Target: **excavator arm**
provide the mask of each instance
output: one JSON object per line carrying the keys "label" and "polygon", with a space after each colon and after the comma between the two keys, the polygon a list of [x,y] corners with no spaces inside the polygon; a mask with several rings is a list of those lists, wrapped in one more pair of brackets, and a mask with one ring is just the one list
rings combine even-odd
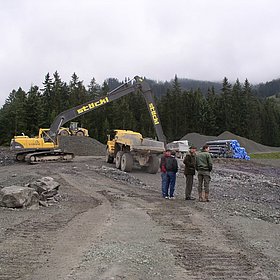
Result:
{"label": "excavator arm", "polygon": [[163,132],[158,112],[149,84],[141,78],[136,75],[133,79],[121,85],[107,94],[106,96],[89,101],[75,107],[67,110],[59,114],[55,119],[51,125],[49,133],[50,137],[57,142],[57,135],[60,127],[67,122],[75,118],[85,114],[94,110],[104,105],[120,98],[128,94],[140,91],[143,95],[147,105],[149,113],[151,117],[158,139],[166,144],[166,138]]}

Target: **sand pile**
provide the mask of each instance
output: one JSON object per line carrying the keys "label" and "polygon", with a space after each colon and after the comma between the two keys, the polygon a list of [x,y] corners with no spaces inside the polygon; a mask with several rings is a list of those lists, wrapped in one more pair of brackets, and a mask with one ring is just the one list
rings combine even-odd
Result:
{"label": "sand pile", "polygon": [[280,152],[280,147],[272,147],[263,145],[246,138],[236,135],[230,132],[227,131],[217,136],[209,136],[203,135],[196,133],[190,133],[184,136],[181,140],[187,140],[192,144],[198,147],[199,148],[203,146],[207,141],[220,140],[237,140],[240,144],[240,146],[244,147],[247,153],[269,152],[273,152],[276,151]]}
{"label": "sand pile", "polygon": [[66,152],[71,152],[78,156],[104,156],[106,152],[106,145],[103,144],[95,139],[88,137],[66,136],[61,136],[63,137],[59,137],[59,144],[61,149]]}

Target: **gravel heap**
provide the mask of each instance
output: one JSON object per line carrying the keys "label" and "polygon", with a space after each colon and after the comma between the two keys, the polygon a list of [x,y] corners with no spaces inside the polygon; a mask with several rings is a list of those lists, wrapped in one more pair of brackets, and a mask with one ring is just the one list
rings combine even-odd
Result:
{"label": "gravel heap", "polygon": [[103,144],[95,139],[88,137],[66,136],[62,136],[64,137],[59,137],[59,144],[61,149],[66,152],[71,152],[78,156],[101,156],[105,155],[106,149],[106,145]]}
{"label": "gravel heap", "polygon": [[272,152],[276,151],[280,152],[280,147],[271,147],[263,145],[246,138],[239,136],[227,131],[226,131],[221,134],[217,136],[209,136],[203,135],[196,133],[190,133],[184,136],[181,140],[187,140],[192,144],[198,147],[199,148],[203,146],[207,141],[220,140],[237,140],[240,144],[241,147],[244,147],[247,153],[268,152]]}
{"label": "gravel heap", "polygon": [[16,163],[15,162],[15,160],[13,152],[10,151],[9,147],[0,147],[0,165],[4,166],[12,164]]}

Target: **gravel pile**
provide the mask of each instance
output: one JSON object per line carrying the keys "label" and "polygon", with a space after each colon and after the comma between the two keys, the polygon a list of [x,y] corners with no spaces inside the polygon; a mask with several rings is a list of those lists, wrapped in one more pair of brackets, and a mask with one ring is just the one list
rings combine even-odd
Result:
{"label": "gravel pile", "polygon": [[14,154],[10,151],[9,147],[0,147],[0,166],[4,166],[14,164],[15,162]]}
{"label": "gravel pile", "polygon": [[88,137],[62,136],[64,137],[59,137],[59,144],[61,149],[66,152],[71,152],[78,156],[101,156],[105,155],[106,149],[106,145],[103,144],[95,139]]}

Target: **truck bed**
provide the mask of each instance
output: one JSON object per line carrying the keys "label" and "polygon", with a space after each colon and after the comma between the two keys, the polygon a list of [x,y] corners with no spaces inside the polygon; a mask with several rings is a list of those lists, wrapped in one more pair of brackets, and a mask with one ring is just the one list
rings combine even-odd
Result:
{"label": "truck bed", "polygon": [[152,153],[162,153],[165,151],[165,147],[163,142],[162,142],[147,138],[144,138],[141,144],[131,145],[130,148],[131,151],[146,152],[148,151]]}

